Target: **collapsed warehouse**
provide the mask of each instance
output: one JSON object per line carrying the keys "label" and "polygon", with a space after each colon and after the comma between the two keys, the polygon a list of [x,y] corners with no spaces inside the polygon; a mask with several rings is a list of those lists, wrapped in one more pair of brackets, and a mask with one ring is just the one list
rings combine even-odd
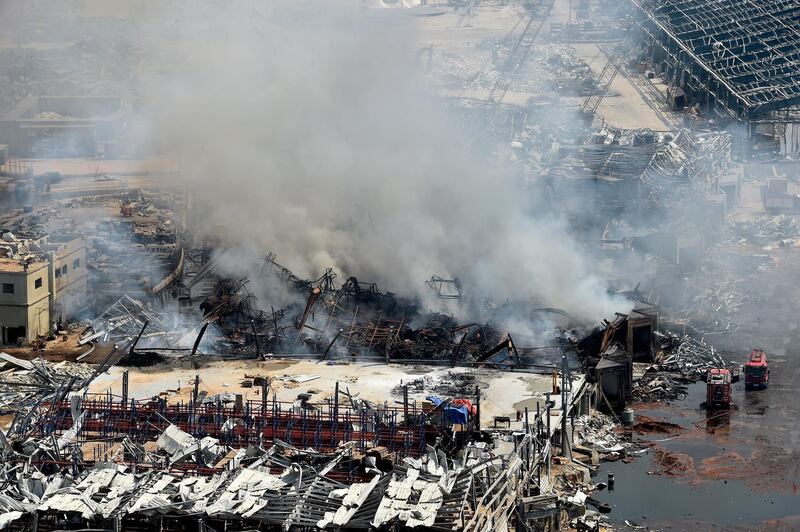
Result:
{"label": "collapsed warehouse", "polygon": [[704,0],[677,1],[666,4],[634,0],[632,5],[639,20],[635,28],[645,48],[645,57],[656,75],[663,76],[673,88],[671,96],[674,107],[696,107],[702,114],[725,121],[739,121],[744,126],[737,130],[737,141],[743,152],[765,159],[772,158],[776,153],[783,157],[794,157],[798,154],[797,129],[798,79],[794,64],[800,39],[797,23],[800,9],[795,2],[762,3],[758,2],[708,2]]}
{"label": "collapsed warehouse", "polygon": [[[687,224],[711,228],[723,226],[726,210],[735,206],[740,178],[731,167],[731,139],[727,133],[696,133],[685,130],[659,133],[647,130],[622,130],[607,126],[590,132],[584,143],[566,147],[566,154],[560,165],[547,169],[543,175],[545,185],[559,205],[564,205],[573,212],[579,228],[610,220],[627,223],[633,227],[664,227],[683,217]],[[690,215],[698,216],[690,207],[691,203],[705,208],[707,218],[690,219]]]}
{"label": "collapsed warehouse", "polygon": [[[138,348],[169,357],[201,354],[256,358],[285,355],[300,356],[305,353],[322,359],[363,360],[403,363],[425,362],[453,366],[471,365],[544,372],[560,367],[563,352],[569,352],[573,365],[580,365],[573,348],[580,332],[574,328],[576,322],[564,310],[520,304],[493,305],[483,300],[482,322],[459,322],[450,314],[428,311],[417,301],[379,290],[375,283],[364,283],[351,276],[338,286],[332,269],[314,281],[301,279],[276,262],[274,255],[268,255],[256,274],[279,280],[294,293],[294,303],[282,308],[263,309],[265,305],[248,290],[249,278],[233,279],[213,275],[226,252],[221,251],[210,258],[200,274],[190,277],[182,292],[205,285],[208,290],[180,298],[179,306],[190,320],[185,328],[175,329],[164,315],[127,296],[117,301],[100,315],[84,333],[83,343],[98,339],[117,344],[136,337]],[[435,276],[428,284],[433,294],[445,301],[460,303],[467,295],[442,293],[441,285],[448,281]],[[506,319],[526,315],[527,330],[518,334],[503,324]],[[128,362],[137,365],[134,355]],[[197,320],[198,310],[204,317]]]}
{"label": "collapsed warehouse", "polygon": [[225,406],[218,400],[206,401],[196,386],[188,405],[129,399],[127,375],[120,394],[86,395],[86,388],[99,372],[82,373],[79,366],[62,367],[59,373],[46,362],[29,362],[3,355],[3,362],[19,372],[35,375],[27,407],[20,406],[1,443],[5,464],[28,465],[3,469],[7,490],[2,496],[2,525],[13,530],[34,530],[78,526],[82,523],[128,530],[188,530],[198,526],[332,527],[338,529],[364,529],[394,522],[410,527],[480,530],[507,522],[517,510],[517,493],[530,493],[528,505],[536,521],[555,519],[555,498],[543,494],[548,487],[550,408],[526,420],[526,429],[504,444],[506,451],[498,457],[490,453],[502,442],[473,441],[470,437],[480,422],[478,409],[453,410],[464,415],[456,425],[447,402],[423,411],[407,402],[401,407],[377,405],[342,390],[326,403],[314,403],[304,399],[287,404],[268,398],[269,382],[262,381],[262,401]]}

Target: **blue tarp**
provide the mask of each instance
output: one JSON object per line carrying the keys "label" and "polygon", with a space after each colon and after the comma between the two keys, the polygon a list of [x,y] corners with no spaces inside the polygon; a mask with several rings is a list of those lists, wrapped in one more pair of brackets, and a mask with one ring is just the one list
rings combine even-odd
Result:
{"label": "blue tarp", "polygon": [[[463,405],[446,404],[442,409],[442,414],[445,420],[452,424],[466,424],[468,421],[469,411],[467,407]],[[426,399],[436,407],[438,407],[445,401],[437,396],[427,396]]]}
{"label": "blue tarp", "polygon": [[467,407],[465,406],[447,405],[443,410],[445,416],[447,420],[454,424],[467,424],[468,420],[469,412]]}
{"label": "blue tarp", "polygon": [[425,398],[435,406],[433,407],[438,407],[443,401],[442,399],[436,396],[428,396]]}

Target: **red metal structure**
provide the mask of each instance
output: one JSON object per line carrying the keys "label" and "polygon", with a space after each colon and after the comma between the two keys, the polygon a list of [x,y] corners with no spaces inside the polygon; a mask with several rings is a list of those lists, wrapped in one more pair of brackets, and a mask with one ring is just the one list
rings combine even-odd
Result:
{"label": "red metal structure", "polygon": [[[356,411],[352,405],[338,400],[316,403],[304,401],[282,402],[278,398],[244,401],[240,408],[220,403],[167,403],[163,401],[135,401],[110,395],[96,394],[83,399],[80,408],[85,414],[85,420],[75,437],[79,446],[89,441],[117,442],[126,439],[138,443],[156,440],[169,423],[198,438],[210,436],[233,448],[244,448],[255,443],[270,448],[275,439],[302,448],[312,448],[319,452],[335,452],[342,442],[354,442],[361,453],[373,446],[381,446],[401,457],[422,455],[426,443],[435,440],[440,428],[438,424],[433,424],[415,403],[400,407],[386,406],[378,410],[363,408]],[[33,434],[58,437],[73,426],[70,402],[62,400],[54,403],[43,403],[40,410],[48,416],[38,417],[30,426]]]}
{"label": "red metal structure", "polygon": [[706,408],[729,408],[732,402],[731,385],[739,380],[739,373],[726,369],[721,369],[715,368],[707,371],[703,379],[707,384]]}
{"label": "red metal structure", "polygon": [[769,377],[769,367],[765,353],[762,349],[753,349],[750,355],[750,359],[743,365],[743,371],[745,378],[745,383],[746,389],[767,388]]}

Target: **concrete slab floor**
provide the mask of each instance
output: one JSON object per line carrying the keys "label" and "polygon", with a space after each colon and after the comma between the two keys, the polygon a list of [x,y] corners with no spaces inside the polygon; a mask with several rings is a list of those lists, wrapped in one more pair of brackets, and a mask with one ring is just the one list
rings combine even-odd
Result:
{"label": "concrete slab floor", "polygon": [[[394,388],[422,376],[445,380],[450,372],[473,373],[481,388],[481,406],[482,426],[493,425],[494,416],[508,416],[514,421],[517,412],[527,406],[532,415],[536,409],[536,403],[545,404],[545,393],[552,390],[552,377],[547,375],[480,369],[415,366],[375,363],[330,364],[321,361],[277,359],[271,361],[241,360],[201,362],[197,365],[184,361],[147,368],[124,368],[116,366],[97,378],[90,387],[90,393],[105,393],[108,389],[119,396],[122,386],[122,373],[127,369],[129,373],[129,397],[139,399],[148,399],[168,390],[167,398],[169,402],[188,401],[192,393],[195,375],[200,375],[200,390],[212,395],[223,393],[242,394],[246,400],[260,400],[261,389],[257,387],[245,387],[241,384],[245,377],[258,375],[272,378],[271,392],[281,401],[293,401],[300,393],[313,392],[312,401],[323,401],[333,395],[336,381],[340,382],[340,389],[377,403],[398,401],[402,397],[391,394]],[[318,379],[299,384],[287,380],[294,375],[319,375]],[[408,393],[411,400],[422,401],[430,392]],[[581,385],[582,377],[575,376],[574,385],[576,389]]]}

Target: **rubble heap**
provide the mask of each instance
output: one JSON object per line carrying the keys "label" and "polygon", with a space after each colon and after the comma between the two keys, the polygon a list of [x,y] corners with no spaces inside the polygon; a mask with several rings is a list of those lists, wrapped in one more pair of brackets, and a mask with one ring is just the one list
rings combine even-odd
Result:
{"label": "rubble heap", "polygon": [[0,352],[0,414],[12,414],[26,413],[35,406],[75,388],[95,373],[91,365],[63,361],[55,363],[48,362],[42,359],[27,361]]}

